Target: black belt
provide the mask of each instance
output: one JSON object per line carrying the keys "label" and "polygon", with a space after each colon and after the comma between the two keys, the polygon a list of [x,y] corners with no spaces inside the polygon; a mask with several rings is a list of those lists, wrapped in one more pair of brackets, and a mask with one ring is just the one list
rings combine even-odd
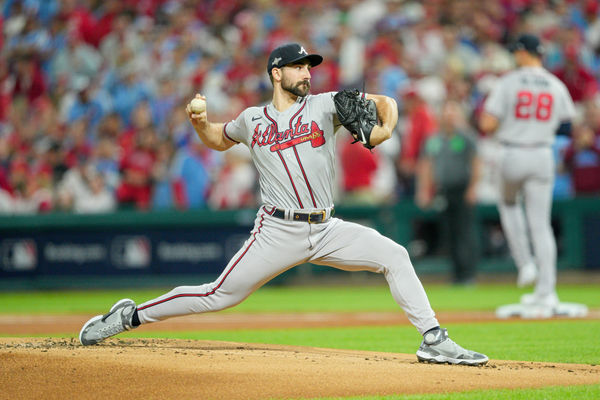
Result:
{"label": "black belt", "polygon": [[[316,212],[308,213],[292,213],[292,220],[296,221],[300,221],[307,222],[312,224],[317,223],[321,223],[326,221],[327,214],[328,213],[324,210]],[[276,209],[271,215],[281,219],[285,219],[285,210],[280,209]],[[333,216],[335,212],[333,207],[329,216]]]}

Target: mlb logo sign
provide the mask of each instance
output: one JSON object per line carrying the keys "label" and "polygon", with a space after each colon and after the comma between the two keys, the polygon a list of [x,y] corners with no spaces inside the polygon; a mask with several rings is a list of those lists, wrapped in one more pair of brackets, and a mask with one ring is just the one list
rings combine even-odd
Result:
{"label": "mlb logo sign", "polygon": [[6,271],[28,271],[33,270],[37,267],[38,261],[37,247],[34,240],[26,239],[20,240],[5,240],[1,242],[2,269]]}
{"label": "mlb logo sign", "polygon": [[150,265],[151,259],[151,244],[149,239],[144,236],[119,236],[114,239],[111,246],[111,258],[115,266],[119,268],[132,269],[141,269],[146,268]]}

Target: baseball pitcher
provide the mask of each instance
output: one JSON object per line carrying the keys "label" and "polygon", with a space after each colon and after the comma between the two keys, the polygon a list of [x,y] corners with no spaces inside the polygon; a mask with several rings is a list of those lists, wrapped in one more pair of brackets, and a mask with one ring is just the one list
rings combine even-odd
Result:
{"label": "baseball pitcher", "polygon": [[[502,227],[505,233],[512,256],[518,269],[517,285],[523,286],[535,283],[534,293],[524,295],[521,299],[521,304],[547,308],[549,316],[559,302],[556,293],[556,244],[551,225],[552,190],[555,170],[552,147],[556,132],[567,133],[570,129],[570,121],[575,115],[574,104],[564,84],[541,65],[542,48],[538,37],[524,33],[511,47],[518,68],[502,77],[486,99],[479,125],[484,132],[495,132],[495,138],[503,145],[499,165],[500,187],[499,210]],[[533,249],[533,256],[530,248],[530,239]],[[524,204],[525,216],[520,203]]]}
{"label": "baseball pitcher", "polygon": [[235,120],[226,123],[210,122],[206,111],[196,114],[188,107],[189,118],[201,140],[213,150],[224,151],[235,145],[248,146],[258,173],[262,201],[250,236],[215,281],[197,286],[181,286],[159,297],[138,305],[128,299],[119,300],[104,316],[94,317],[83,326],[80,335],[81,344],[90,345],[138,325],[162,320],[176,316],[221,310],[238,304],[270,279],[299,264],[308,262],[350,271],[370,271],[384,274],[394,298],[424,338],[417,354],[419,360],[427,362],[478,365],[486,363],[488,359],[485,355],[464,349],[448,338],[446,329],[441,329],[422,286],[415,272],[405,248],[369,228],[334,217],[333,197],[335,178],[335,135],[342,124],[349,130],[357,142],[368,148],[374,147],[390,137],[398,118],[396,102],[389,97],[348,90],[336,93],[310,94],[311,68],[320,64],[323,59],[319,54],[309,54],[300,44],[292,43],[274,49],[268,59],[267,71],[273,85],[273,98],[269,105],[246,108]]}

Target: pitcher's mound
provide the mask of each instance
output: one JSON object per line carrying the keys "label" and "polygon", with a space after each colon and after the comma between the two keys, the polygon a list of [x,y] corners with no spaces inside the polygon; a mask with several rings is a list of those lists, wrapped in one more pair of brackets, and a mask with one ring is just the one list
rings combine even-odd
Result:
{"label": "pitcher's mound", "polygon": [[143,339],[109,340],[97,346],[83,347],[74,339],[14,338],[0,338],[0,387],[5,398],[65,399],[130,398],[158,399],[177,398],[219,399],[299,399],[304,398],[450,392],[480,389],[517,388],[598,383],[600,379],[600,366],[492,360],[484,367],[437,365],[417,363],[415,354],[404,354],[208,341]]}

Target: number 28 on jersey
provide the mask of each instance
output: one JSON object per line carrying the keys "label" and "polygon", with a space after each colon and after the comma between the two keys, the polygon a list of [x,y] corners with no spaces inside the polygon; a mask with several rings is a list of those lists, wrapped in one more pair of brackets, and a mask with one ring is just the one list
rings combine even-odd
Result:
{"label": "number 28 on jersey", "polygon": [[550,119],[552,114],[553,97],[552,94],[545,92],[536,93],[526,90],[517,92],[517,100],[515,108],[515,119],[527,119],[534,118],[540,121],[546,121]]}

